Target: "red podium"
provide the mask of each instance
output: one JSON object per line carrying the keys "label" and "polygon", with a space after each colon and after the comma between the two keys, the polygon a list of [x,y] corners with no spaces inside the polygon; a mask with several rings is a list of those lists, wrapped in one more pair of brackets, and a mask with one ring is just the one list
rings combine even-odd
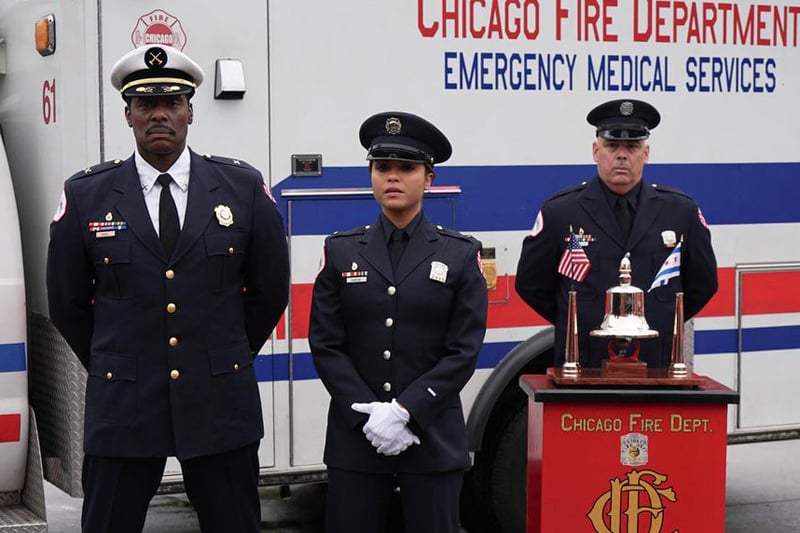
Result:
{"label": "red podium", "polygon": [[563,379],[558,369],[550,369],[549,375],[522,375],[519,384],[529,397],[527,531],[547,533],[574,532],[623,533],[689,532],[724,533],[727,426],[727,404],[739,402],[738,393],[708,378],[691,374],[684,383],[668,377],[663,371],[649,370],[648,375],[637,380],[604,380],[601,370],[584,370],[579,379]]}

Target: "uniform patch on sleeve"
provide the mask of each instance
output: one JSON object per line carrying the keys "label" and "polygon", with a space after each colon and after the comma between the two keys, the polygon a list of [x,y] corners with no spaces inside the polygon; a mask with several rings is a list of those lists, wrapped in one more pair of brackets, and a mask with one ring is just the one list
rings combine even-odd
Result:
{"label": "uniform patch on sleeve", "polygon": [[326,263],[327,248],[324,245],[319,261],[319,265],[318,269],[317,276],[325,269]]}
{"label": "uniform patch on sleeve", "polygon": [[61,194],[57,208],[53,216],[53,222],[58,222],[63,217],[66,212],[67,206],[67,201],[65,192],[62,188]]}
{"label": "uniform patch on sleeve", "polygon": [[479,270],[484,279],[486,279],[486,275],[481,257],[480,251],[478,251],[476,257]]}
{"label": "uniform patch on sleeve", "polygon": [[704,217],[700,208],[698,206],[698,214],[699,220],[703,226],[707,229],[709,229],[706,221]]}
{"label": "uniform patch on sleeve", "polygon": [[536,237],[543,230],[544,226],[543,216],[541,210],[539,210],[533,227],[531,231],[531,236]]}
{"label": "uniform patch on sleeve", "polygon": [[270,189],[266,182],[262,183],[264,191],[267,197],[275,204],[276,204],[276,200],[272,194]]}

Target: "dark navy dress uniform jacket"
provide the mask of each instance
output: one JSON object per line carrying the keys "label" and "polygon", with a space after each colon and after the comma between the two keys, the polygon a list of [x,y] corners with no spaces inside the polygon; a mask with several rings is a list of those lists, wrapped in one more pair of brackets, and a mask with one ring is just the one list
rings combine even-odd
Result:
{"label": "dark navy dress uniform jacket", "polygon": [[[279,320],[288,300],[288,254],[282,218],[269,198],[260,173],[245,163],[191,153],[188,199],[184,225],[171,258],[165,254],[147,210],[133,158],[104,164],[76,175],[65,182],[66,212],[60,220],[52,223],[47,270],[50,317],[89,372],[86,390],[84,451],[89,455],[123,457],[175,456],[185,459],[228,451],[258,441],[264,433],[253,359]],[[110,220],[127,224],[105,238],[89,230],[90,223]],[[218,222],[213,208],[220,205],[230,207],[234,223],[227,228]]]}
{"label": "dark navy dress uniform jacket", "polygon": [[[473,373],[486,330],[487,290],[478,259],[481,244],[477,240],[432,224],[424,217],[408,243],[394,275],[380,222],[330,236],[325,240],[324,264],[314,284],[309,339],[316,369],[331,396],[324,458],[326,465],[354,471],[378,473],[451,471],[468,467],[469,461],[464,416],[459,394]],[[413,445],[397,456],[380,455],[361,431],[368,417],[351,409],[352,402],[390,401],[395,397],[411,414],[410,428],[420,439],[421,445]],[[448,267],[444,281],[432,280],[432,269],[442,271],[436,262]],[[363,273],[362,280],[354,282],[350,272]]]}
{"label": "dark navy dress uniform jacket", "polygon": [[[660,332],[659,338],[641,341],[640,358],[654,368],[669,366],[676,292],[684,291],[684,312],[686,321],[699,312],[717,290],[717,268],[709,231],[695,202],[684,193],[676,189],[642,183],[639,201],[628,242],[622,242],[621,231],[602,189],[599,177],[588,183],[558,193],[544,203],[541,209],[543,228],[537,235],[529,235],[524,240],[516,277],[516,289],[522,299],[544,318],[555,325],[555,365],[560,366],[564,360],[568,292],[573,284],[577,294],[579,341],[581,364],[588,367],[599,367],[602,360],[608,358],[608,338],[589,337],[588,332],[599,327],[605,314],[605,294],[607,289],[619,285],[619,264],[626,252],[631,251],[632,284],[645,292],[645,315],[650,328]],[[576,234],[581,229],[591,237],[584,249],[592,267],[581,284],[557,273],[559,263],[571,226]],[[672,249],[664,244],[663,231],[674,231],[677,240],[683,237],[680,277],[669,280],[668,284],[647,292],[657,273]]]}

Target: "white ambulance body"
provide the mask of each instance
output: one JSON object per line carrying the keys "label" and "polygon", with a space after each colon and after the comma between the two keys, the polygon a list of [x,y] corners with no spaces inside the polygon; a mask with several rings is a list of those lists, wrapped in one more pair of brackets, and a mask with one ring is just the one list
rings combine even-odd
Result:
{"label": "white ambulance body", "polygon": [[[463,394],[475,465],[465,484],[477,512],[510,528],[522,515],[520,490],[524,479],[525,398],[516,383],[521,372],[542,372],[552,361],[552,328],[522,303],[512,287],[521,245],[543,201],[557,191],[595,176],[590,152],[595,131],[584,121],[588,110],[604,100],[628,96],[648,100],[662,112],[662,124],[653,132],[646,180],[682,188],[696,199],[711,229],[719,266],[720,291],[695,320],[689,346],[697,373],[709,376],[741,392],[741,406],[730,408],[730,439],[751,439],[763,434],[797,436],[800,429],[800,390],[794,383],[800,372],[800,179],[800,107],[795,104],[800,88],[800,8],[793,2],[701,2],[670,0],[244,0],[212,1],[23,0],[0,3],[0,26],[6,74],[0,75],[0,113],[20,212],[28,306],[31,388],[50,391],[32,403],[39,417],[47,477],[72,494],[79,494],[84,373],[48,320],[44,275],[49,223],[66,176],[98,162],[132,155],[133,137],[123,118],[123,102],[107,81],[114,61],[133,46],[154,45],[180,47],[204,68],[207,78],[193,100],[195,121],[188,134],[193,150],[240,158],[263,170],[286,222],[292,261],[292,294],[289,309],[256,362],[267,432],[259,450],[265,482],[286,483],[324,479],[322,456],[328,395],[313,368],[307,337],[310,296],[324,237],[334,231],[372,222],[379,212],[370,192],[365,152],[356,136],[362,120],[375,112],[395,109],[417,113],[436,123],[454,143],[454,157],[441,168],[423,207],[430,219],[481,239],[487,251],[487,271],[493,271],[488,329],[478,368]],[[55,20],[55,52],[44,57],[35,51],[34,22],[48,16]]]}
{"label": "white ambulance body", "polygon": [[35,421],[31,419],[28,397],[26,305],[20,228],[14,192],[0,128],[0,247],[3,251],[3,258],[0,262],[0,358],[0,531],[11,525],[20,527],[14,531],[33,533],[46,530],[42,472]]}

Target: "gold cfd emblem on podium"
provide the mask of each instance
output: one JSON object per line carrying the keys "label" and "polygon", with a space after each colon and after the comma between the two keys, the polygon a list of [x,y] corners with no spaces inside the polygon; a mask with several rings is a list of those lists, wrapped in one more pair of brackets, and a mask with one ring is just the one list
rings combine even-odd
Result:
{"label": "gold cfd emblem on podium", "polygon": [[[664,486],[669,477],[653,470],[634,470],[626,474],[626,479],[615,478],[610,481],[610,488],[596,499],[587,516],[596,533],[616,533],[624,531],[630,533],[658,533],[662,531],[667,502],[677,502],[676,493],[672,487]],[[640,528],[643,523],[648,525]]]}

